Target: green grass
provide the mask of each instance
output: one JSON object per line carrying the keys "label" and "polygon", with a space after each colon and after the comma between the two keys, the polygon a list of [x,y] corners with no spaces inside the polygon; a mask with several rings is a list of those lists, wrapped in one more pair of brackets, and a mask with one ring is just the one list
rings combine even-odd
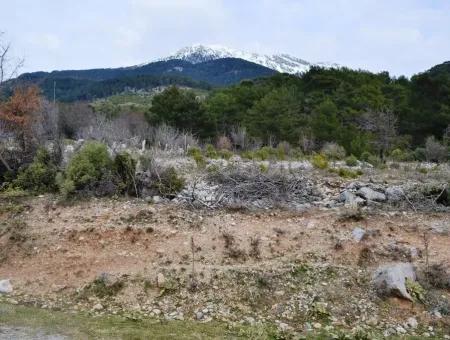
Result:
{"label": "green grass", "polygon": [[152,319],[140,321],[132,321],[119,316],[106,316],[96,317],[80,313],[75,314],[56,311],[51,311],[29,307],[11,305],[0,303],[0,325],[4,325],[34,329],[51,334],[58,334],[67,336],[74,339],[228,339],[247,338],[246,334],[253,334],[243,326],[230,330],[225,324],[216,322],[203,323],[191,321],[178,321],[162,322]]}

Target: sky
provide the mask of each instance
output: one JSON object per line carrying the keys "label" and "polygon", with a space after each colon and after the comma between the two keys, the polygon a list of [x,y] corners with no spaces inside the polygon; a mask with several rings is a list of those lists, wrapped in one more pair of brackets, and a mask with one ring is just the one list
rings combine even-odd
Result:
{"label": "sky", "polygon": [[450,0],[75,0],[0,0],[0,31],[6,32],[5,37],[12,42],[15,55],[26,58],[22,72],[128,66],[145,63],[170,54],[183,47],[195,44],[215,44],[246,51],[262,53],[287,53],[311,62],[334,62],[348,67],[366,69],[374,72],[387,71],[396,76],[403,75],[410,76],[450,59]]}

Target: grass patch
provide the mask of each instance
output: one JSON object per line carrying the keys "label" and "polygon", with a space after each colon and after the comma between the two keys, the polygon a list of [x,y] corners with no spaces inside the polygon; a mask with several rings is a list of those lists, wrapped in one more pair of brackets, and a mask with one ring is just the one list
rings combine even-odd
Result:
{"label": "grass patch", "polygon": [[204,323],[189,321],[179,321],[161,322],[151,319],[139,321],[134,321],[118,316],[109,316],[93,317],[87,314],[79,313],[75,314],[62,312],[57,312],[22,306],[14,306],[0,303],[0,324],[34,329],[51,334],[60,334],[76,339],[227,339],[246,338],[245,334],[252,334],[245,325],[234,329],[229,329],[225,324],[216,322]]}

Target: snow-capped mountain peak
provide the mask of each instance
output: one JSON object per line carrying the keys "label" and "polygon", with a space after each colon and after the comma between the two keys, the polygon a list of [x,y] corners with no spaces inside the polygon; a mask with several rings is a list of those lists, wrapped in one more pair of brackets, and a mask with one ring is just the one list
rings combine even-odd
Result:
{"label": "snow-capped mountain peak", "polygon": [[238,58],[264,66],[282,73],[299,74],[303,73],[309,70],[311,66],[317,65],[324,67],[339,67],[335,64],[325,63],[320,63],[314,64],[299,58],[294,57],[287,54],[266,55],[255,53],[240,51],[217,45],[202,45],[198,44],[187,47],[181,49],[175,53],[165,58],[160,59],[159,61],[164,61],[178,59],[186,61],[195,64],[219,59],[226,58]]}

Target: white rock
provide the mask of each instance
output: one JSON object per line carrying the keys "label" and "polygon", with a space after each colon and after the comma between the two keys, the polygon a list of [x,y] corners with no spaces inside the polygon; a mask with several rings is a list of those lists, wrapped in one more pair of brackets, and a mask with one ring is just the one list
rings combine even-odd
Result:
{"label": "white rock", "polygon": [[159,288],[163,288],[165,285],[166,281],[165,277],[162,273],[158,273],[157,278],[157,285]]}
{"label": "white rock", "polygon": [[384,295],[388,295],[395,296],[407,299],[411,301],[413,300],[406,288],[406,279],[409,279],[415,281],[416,277],[415,271],[413,265],[410,263],[396,263],[380,266],[374,273],[373,278],[373,282],[378,291]]}
{"label": "white rock", "polygon": [[13,287],[9,279],[5,279],[7,280],[0,280],[0,294],[8,294],[13,292]]}
{"label": "white rock", "polygon": [[399,334],[405,334],[407,331],[401,326],[397,326],[396,328],[396,332]]}
{"label": "white rock", "polygon": [[99,303],[93,306],[93,310],[98,311],[104,310],[103,309],[104,307]]}
{"label": "white rock", "polygon": [[353,239],[358,242],[360,242],[364,237],[366,233],[367,232],[363,229],[358,227],[356,227],[352,232]]}
{"label": "white rock", "polygon": [[376,191],[368,187],[361,187],[357,192],[358,195],[362,197],[368,201],[382,202],[386,201],[386,195],[382,193]]}
{"label": "white rock", "polygon": [[409,319],[408,317],[407,323],[408,327],[413,328],[413,329],[417,328],[418,324],[417,320],[415,319],[417,318],[411,317]]}

